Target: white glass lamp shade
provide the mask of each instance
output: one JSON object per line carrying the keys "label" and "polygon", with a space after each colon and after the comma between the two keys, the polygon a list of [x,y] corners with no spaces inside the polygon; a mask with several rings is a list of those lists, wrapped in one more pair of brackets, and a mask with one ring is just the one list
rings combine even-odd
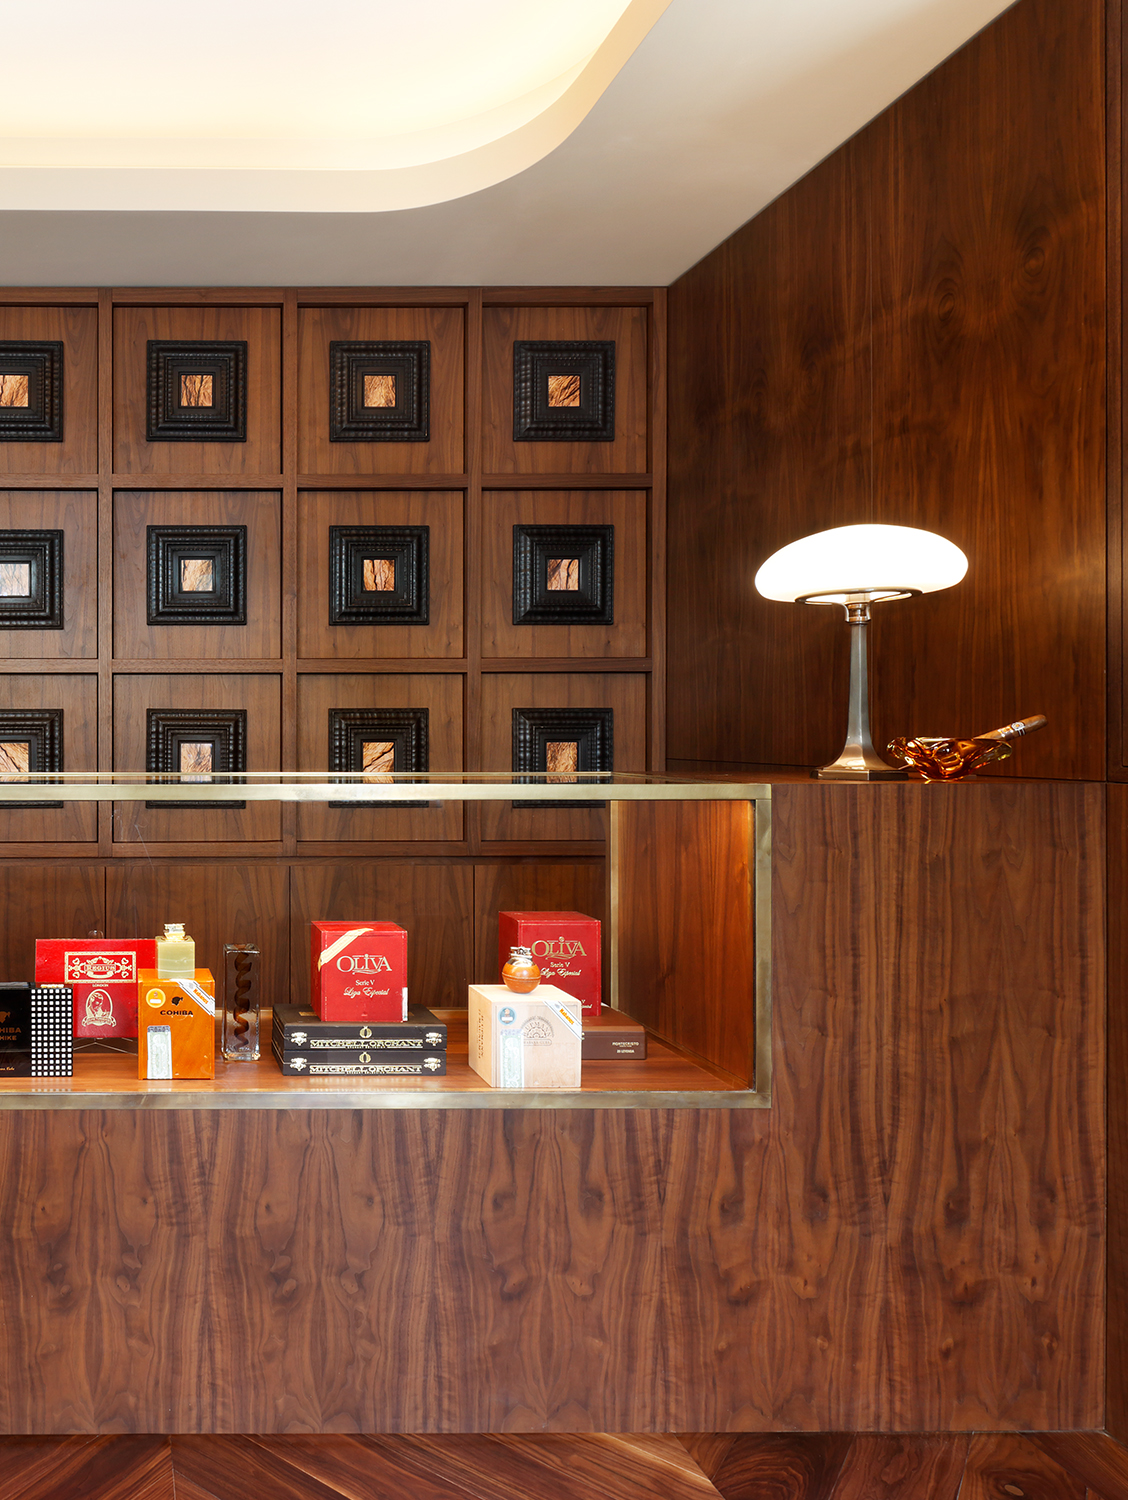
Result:
{"label": "white glass lamp shade", "polygon": [[940,590],[960,583],[968,568],[967,558],[957,546],[939,535],[921,529],[883,524],[856,524],[813,534],[787,545],[768,558],[756,573],[755,586],[762,596],[775,601],[846,604],[848,599],[865,598],[872,601]]}

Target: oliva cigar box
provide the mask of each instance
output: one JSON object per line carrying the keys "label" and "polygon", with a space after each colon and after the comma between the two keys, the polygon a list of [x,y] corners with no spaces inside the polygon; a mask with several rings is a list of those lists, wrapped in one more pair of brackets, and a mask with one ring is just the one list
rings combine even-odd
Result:
{"label": "oliva cigar box", "polygon": [[557,987],[582,1003],[584,1016],[598,1016],[601,1005],[601,926],[598,920],[576,911],[501,911],[499,915],[499,972],[507,961],[511,946],[528,947],[544,982]]}
{"label": "oliva cigar box", "polygon": [[647,1034],[645,1028],[620,1011],[605,1007],[598,1016],[591,1017],[585,1014],[583,1021],[582,1057],[584,1061],[595,1060],[644,1060],[647,1055]]}
{"label": "oliva cigar box", "polygon": [[141,970],[138,983],[138,1074],[142,1079],[190,1079],[213,1078],[215,1073],[215,1016],[214,979],[207,969],[196,969],[194,980],[184,976],[178,979],[160,978],[155,969]]}
{"label": "oliva cigar box", "polygon": [[398,1054],[372,1051],[283,1051],[275,1041],[272,1047],[274,1058],[286,1076],[331,1077],[436,1077],[446,1075],[446,1052]]}
{"label": "oliva cigar box", "polygon": [[582,1029],[580,1002],[553,985],[541,984],[529,994],[517,994],[503,985],[473,985],[469,987],[469,1062],[491,1087],[542,1090],[576,1088],[580,1085]]}
{"label": "oliva cigar box", "polygon": [[386,922],[315,921],[311,923],[311,1006],[322,1021],[347,1022],[405,1022],[408,1014],[407,969],[407,933],[401,926]]}
{"label": "oliva cigar box", "polygon": [[73,1072],[73,1022],[71,989],[66,986],[38,986],[12,982],[0,984],[0,1077],[70,1077]]}
{"label": "oliva cigar box", "polygon": [[276,1005],[273,1011],[273,1035],[276,1046],[284,1051],[336,1051],[428,1052],[445,1051],[447,1044],[447,1027],[427,1009],[411,1008],[406,1021],[385,1023],[323,1022],[313,1011],[292,1005]]}
{"label": "oliva cigar box", "polygon": [[50,938],[36,940],[35,980],[38,985],[70,985],[74,1001],[74,1036],[91,1038],[136,1037],[139,971],[155,967],[155,939],[104,939]]}

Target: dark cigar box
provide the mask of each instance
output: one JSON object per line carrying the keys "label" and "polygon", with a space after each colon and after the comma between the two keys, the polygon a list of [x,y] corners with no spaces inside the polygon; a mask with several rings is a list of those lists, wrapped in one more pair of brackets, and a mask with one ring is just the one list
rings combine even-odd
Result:
{"label": "dark cigar box", "polygon": [[286,1053],[322,1051],[444,1052],[447,1045],[447,1027],[428,1010],[421,1008],[410,1009],[406,1022],[324,1022],[311,1010],[293,1005],[277,1005],[273,1012],[273,1041],[278,1050]]}
{"label": "dark cigar box", "polygon": [[623,1013],[604,1006],[597,1017],[583,1016],[582,1061],[609,1060],[644,1060],[647,1055],[647,1034],[644,1027]]}

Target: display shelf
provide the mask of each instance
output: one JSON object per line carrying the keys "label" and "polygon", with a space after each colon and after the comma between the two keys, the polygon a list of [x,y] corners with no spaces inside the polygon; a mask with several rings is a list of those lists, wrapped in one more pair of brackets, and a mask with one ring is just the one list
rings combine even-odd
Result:
{"label": "display shelf", "polygon": [[284,1077],[269,1051],[270,1017],[263,1019],[267,1053],[256,1063],[227,1063],[217,1059],[215,1080],[158,1081],[138,1079],[136,1045],[125,1042],[76,1049],[72,1079],[0,1079],[0,1110],[121,1109],[167,1110],[262,1109],[501,1109],[741,1107],[750,1092],[651,1035],[646,1060],[584,1062],[580,1089],[542,1092],[492,1089],[468,1064],[467,1012],[454,1010],[436,1012],[448,1027],[448,1072],[444,1077],[411,1079],[359,1078],[328,1080]]}

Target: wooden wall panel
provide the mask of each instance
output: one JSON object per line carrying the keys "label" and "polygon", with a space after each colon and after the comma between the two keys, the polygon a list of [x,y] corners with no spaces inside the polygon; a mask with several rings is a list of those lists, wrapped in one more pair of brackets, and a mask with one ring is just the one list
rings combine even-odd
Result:
{"label": "wooden wall panel", "polygon": [[411,1003],[431,1008],[464,1006],[473,965],[474,917],[473,870],[470,864],[391,861],[380,863],[356,860],[346,863],[297,865],[291,870],[290,987],[295,1003],[309,1004],[311,920],[379,920],[396,922],[408,931],[408,980]]}
{"label": "wooden wall panel", "polygon": [[[272,675],[195,673],[178,675],[118,674],[114,679],[114,768],[120,771],[146,769],[147,710],[246,710],[246,758],[248,771],[276,771],[281,764],[280,678]],[[143,801],[115,803],[115,839],[120,842],[173,842],[192,841],[236,844],[279,839],[281,831],[280,804],[262,801],[247,803],[243,809],[147,808]]]}
{"label": "wooden wall panel", "polygon": [[[63,530],[63,629],[0,629],[0,658],[92,658],[98,655],[98,545],[96,493],[88,490],[28,491],[0,491],[0,530]],[[0,452],[9,445],[0,443]]]}
{"label": "wooden wall panel", "polygon": [[1104,1426],[1121,1442],[1128,1442],[1128,1095],[1124,1086],[1128,1075],[1128,786],[1113,783],[1108,786],[1108,1023],[1109,1027],[1108,1092],[1108,1324],[1107,1408]]}
{"label": "wooden wall panel", "polygon": [[[461,772],[463,764],[463,677],[453,674],[301,674],[298,679],[299,770],[325,770],[329,763],[329,718],[331,709],[404,708],[426,709],[428,717],[429,765],[433,771]],[[359,840],[461,840],[464,828],[464,806],[460,803],[435,803],[416,809],[336,809],[324,804],[307,804],[298,808],[298,840],[337,843]],[[405,800],[427,801],[425,787],[405,793]]]}
{"label": "wooden wall panel", "polygon": [[[298,469],[302,474],[458,474],[465,469],[464,415],[465,397],[465,315],[462,308],[426,307],[302,307],[298,320],[299,354]],[[430,441],[405,443],[372,442],[352,443],[329,441],[329,344],[335,340],[430,340]]]}
{"label": "wooden wall panel", "polygon": [[668,803],[618,803],[612,811],[619,949],[618,1006],[666,1039],[751,1086],[758,1086],[755,1077],[755,979],[756,975],[754,866],[756,842],[755,808],[748,802]]}
{"label": "wooden wall panel", "polygon": [[261,993],[264,1005],[285,1001],[288,997],[289,872],[284,863],[202,863],[194,861],[143,863],[116,861],[107,868],[105,935],[116,937],[160,934],[166,921],[181,921],[195,940],[198,966],[210,968],[217,980],[217,996],[222,997],[224,972],[222,953],[224,943],[256,942],[262,955]]}
{"label": "wooden wall panel", "polygon": [[602,858],[588,862],[476,864],[474,877],[475,911],[474,981],[482,983],[500,983],[498,936],[498,912],[512,910],[560,911],[576,910],[604,922],[602,961],[604,1003],[609,999],[609,916],[606,871]]}
{"label": "wooden wall panel", "polygon": [[[223,491],[203,492],[139,492],[118,492],[114,502],[114,653],[117,658],[138,659],[186,658],[224,661],[236,658],[268,658],[281,656],[281,573],[282,561],[280,495],[273,493]],[[246,526],[246,625],[149,625],[147,621],[147,531],[150,526]]]}
{"label": "wooden wall panel", "polygon": [[98,418],[98,313],[95,307],[69,306],[0,306],[0,340],[61,340],[64,345],[63,414],[63,442],[33,443],[0,443],[0,475],[92,475],[98,472],[97,422]]}
{"label": "wooden wall panel", "polygon": [[[486,658],[536,656],[561,658],[642,657],[647,654],[647,496],[645,491],[587,491],[583,492],[491,491],[483,496],[482,611],[482,653]],[[614,526],[613,622],[600,625],[515,625],[513,585],[514,561],[513,527],[517,525],[610,525]]]}
{"label": "wooden wall panel", "polygon": [[[205,306],[201,307],[117,307],[113,316],[114,344],[114,468],[116,473],[214,475],[273,474],[281,472],[281,315],[278,307]],[[146,438],[146,348],[148,340],[247,340],[247,441],[240,443],[148,442]]]}
{"label": "wooden wall panel", "polygon": [[968,549],[969,578],[948,593],[875,609],[873,691],[876,740],[901,732],[977,732],[1025,713],[1046,712],[1051,730],[1024,746],[1002,774],[1103,776],[1104,416],[1104,135],[1100,1],[1022,0],[670,288],[669,552],[682,563],[669,571],[669,755],[676,760],[812,765],[833,757],[844,739],[847,642],[838,612],[771,603],[754,594],[756,567],[784,542],[835,525],[876,520],[936,528]]}
{"label": "wooden wall panel", "polygon": [[[25,674],[0,675],[0,711],[62,709],[63,764],[66,771],[87,771],[97,767],[98,679],[93,673],[75,674]],[[70,802],[41,808],[6,808],[0,803],[0,843],[15,845],[40,842],[89,842],[97,839],[97,808],[90,802]],[[0,731],[0,741],[7,737]],[[18,742],[18,734],[11,737]]]}
{"label": "wooden wall panel", "polygon": [[[1103,1188],[1102,787],[983,782],[959,787],[780,786],[775,793],[775,1079],[771,1111],[288,1112],[0,1114],[0,1280],[10,1317],[0,1351],[0,1426],[7,1431],[906,1431],[1095,1428],[1102,1424]],[[294,871],[295,915],[404,915],[411,930],[416,996],[471,964],[470,867],[352,863]],[[304,983],[309,949],[297,927],[294,986]]]}
{"label": "wooden wall panel", "polygon": [[19,980],[33,978],[36,938],[49,936],[92,935],[105,930],[105,884],[103,870],[95,864],[57,863],[33,864],[26,861],[0,864],[0,908],[6,916],[0,927],[0,975]]}
{"label": "wooden wall panel", "polygon": [[[514,474],[646,473],[649,467],[647,310],[642,307],[579,307],[491,306],[483,314],[483,398],[482,463],[485,474]],[[593,340],[614,340],[616,344],[615,402],[616,412],[615,441],[608,443],[538,443],[513,441],[513,344],[515,340]]]}
{"label": "wooden wall panel", "polygon": [[[408,492],[360,491],[303,492],[299,497],[298,614],[298,655],[302,658],[345,659],[401,657],[461,657],[464,647],[463,491]],[[329,527],[350,525],[429,526],[430,609],[428,625],[329,625]]]}
{"label": "wooden wall panel", "polygon": [[[613,712],[614,770],[621,772],[643,772],[646,768],[646,678],[640,673],[582,673],[520,674],[486,674],[482,683],[483,770],[512,772],[512,719],[514,708],[610,708]],[[482,836],[487,839],[546,839],[569,838],[600,839],[606,835],[605,810],[531,809],[500,802],[483,803],[481,811]]]}

